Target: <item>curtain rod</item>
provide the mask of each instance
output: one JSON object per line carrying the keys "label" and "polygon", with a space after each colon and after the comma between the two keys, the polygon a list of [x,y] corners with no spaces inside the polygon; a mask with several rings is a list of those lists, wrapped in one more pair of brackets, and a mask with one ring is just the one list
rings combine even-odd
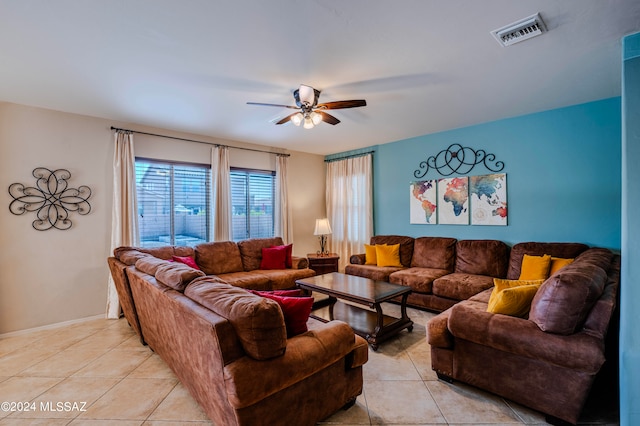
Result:
{"label": "curtain rod", "polygon": [[338,161],[346,159],[353,158],[375,153],[375,151],[368,151],[366,152],[356,153],[349,155],[344,156],[330,159],[325,159],[324,162],[331,162]]}
{"label": "curtain rod", "polygon": [[159,137],[190,142],[211,145],[218,147],[225,147],[235,149],[257,152],[272,154],[280,156],[285,156],[289,158],[290,154],[269,151],[249,148],[230,146],[227,145],[214,143],[195,140],[183,138],[164,135],[144,132],[140,131],[118,128],[112,126],[111,130],[127,132],[140,134]]}

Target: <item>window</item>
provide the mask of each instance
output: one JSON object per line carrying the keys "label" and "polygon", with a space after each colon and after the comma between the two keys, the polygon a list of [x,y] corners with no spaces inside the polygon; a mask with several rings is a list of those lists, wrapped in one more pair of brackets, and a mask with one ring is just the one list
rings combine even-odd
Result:
{"label": "window", "polygon": [[252,170],[231,168],[230,175],[231,185],[232,221],[233,227],[231,235],[233,240],[237,241],[249,238],[265,238],[274,236],[274,202],[275,172],[269,171]]}
{"label": "window", "polygon": [[206,165],[196,165],[156,161],[137,158],[135,166],[140,240],[142,247],[155,247],[171,245],[192,246],[209,240],[209,217],[208,212],[210,180],[210,167]]}

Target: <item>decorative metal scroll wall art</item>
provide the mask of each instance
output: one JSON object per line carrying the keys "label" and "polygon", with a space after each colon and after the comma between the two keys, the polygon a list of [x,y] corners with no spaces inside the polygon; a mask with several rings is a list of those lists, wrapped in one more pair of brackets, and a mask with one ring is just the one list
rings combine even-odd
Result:
{"label": "decorative metal scroll wall art", "polygon": [[424,178],[430,169],[434,169],[443,176],[449,176],[453,174],[468,174],[477,164],[482,164],[489,170],[493,172],[498,172],[504,170],[504,163],[500,161],[495,162],[495,154],[488,154],[482,149],[478,150],[468,147],[464,147],[456,143],[450,145],[447,149],[441,151],[437,154],[429,157],[426,161],[422,161],[419,165],[420,168],[414,171],[415,178]]}
{"label": "decorative metal scroll wall art", "polygon": [[58,169],[53,171],[43,167],[33,169],[32,175],[37,179],[35,186],[27,187],[20,183],[14,183],[9,186],[9,192],[13,200],[9,206],[10,212],[16,215],[21,215],[27,212],[36,212],[37,219],[32,222],[33,229],[41,231],[53,228],[64,230],[71,228],[72,223],[69,217],[69,212],[77,212],[81,215],[86,215],[92,210],[88,200],[91,195],[91,189],[87,186],[82,185],[77,188],[68,188],[68,181],[71,177],[71,173],[65,169]]}

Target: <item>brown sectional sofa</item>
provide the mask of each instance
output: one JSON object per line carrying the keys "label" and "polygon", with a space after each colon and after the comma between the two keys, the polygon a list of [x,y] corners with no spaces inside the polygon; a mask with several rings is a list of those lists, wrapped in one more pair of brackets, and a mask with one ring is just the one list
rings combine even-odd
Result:
{"label": "brown sectional sofa", "polygon": [[412,291],[407,300],[408,305],[424,309],[440,312],[492,286],[494,277],[506,278],[509,259],[509,248],[504,242],[495,240],[457,240],[453,238],[437,237],[420,237],[416,238],[393,235],[371,237],[371,244],[400,244],[400,261],[403,267],[379,267],[375,265],[365,265],[365,254],[351,255],[350,264],[345,267],[345,273],[407,286],[411,287]]}
{"label": "brown sectional sofa", "polygon": [[577,245],[563,244],[524,243],[513,246],[508,277],[515,278],[519,276],[522,254],[551,254],[557,257],[575,257],[575,261],[547,279],[534,296],[528,318],[521,318],[485,312],[492,290],[488,290],[459,303],[430,320],[427,325],[427,339],[431,346],[432,367],[444,380],[458,380],[482,388],[546,414],[548,422],[560,424],[577,422],[596,376],[606,360],[615,364],[616,360],[612,355],[618,347],[615,332],[608,335],[609,324],[616,312],[619,283],[620,257],[608,250],[597,248],[584,249]]}
{"label": "brown sectional sofa", "polygon": [[[427,323],[427,340],[431,347],[432,367],[441,379],[448,381],[458,380],[489,391],[544,413],[548,422],[556,424],[576,423],[597,375],[606,361],[616,364],[617,336],[615,330],[608,334],[610,321],[616,321],[620,266],[620,256],[606,249],[589,247],[578,243],[549,243],[531,242],[519,243],[510,248],[500,241],[488,240],[455,240],[450,238],[428,237],[376,236],[371,239],[371,244],[400,244],[402,268],[379,267],[365,264],[365,255],[352,256],[344,272],[409,286],[413,291],[409,300],[413,306],[441,312]],[[554,257],[575,259],[572,263],[552,275],[541,285],[532,302],[528,319],[486,312],[493,287],[493,278],[519,279],[524,254],[539,256],[546,254]]]}
{"label": "brown sectional sofa", "polygon": [[154,248],[122,247],[114,249],[114,256],[108,258],[108,263],[124,315],[131,326],[138,334],[144,344],[144,338],[140,326],[128,279],[125,273],[126,268],[135,264],[140,258],[149,256],[162,260],[168,260],[175,256],[193,258],[204,274],[216,276],[221,281],[239,287],[255,290],[275,290],[296,288],[295,281],[315,275],[314,271],[308,268],[307,258],[292,256],[292,267],[285,269],[259,270],[262,256],[262,248],[284,245],[281,237],[251,239],[241,241],[237,243],[229,241],[199,244],[195,247],[169,246]]}
{"label": "brown sectional sofa", "polygon": [[[283,312],[277,302],[251,293],[237,286],[222,281],[227,273],[238,279],[239,271],[210,275],[180,263],[158,258],[154,254],[169,258],[175,253],[184,254],[190,251],[186,248],[171,247],[144,252],[128,248],[119,249],[109,261],[115,279],[120,281],[120,288],[126,282],[137,326],[146,343],[166,362],[215,424],[234,425],[262,425],[285,424],[313,425],[342,408],[349,407],[362,391],[362,365],[369,359],[367,342],[355,334],[347,324],[339,321],[324,323],[310,319],[307,324],[309,331],[288,338]],[[266,282],[259,276],[259,288],[290,287],[297,275],[292,270],[291,281],[283,280],[282,271]],[[195,248],[195,256],[205,256],[212,247]],[[272,241],[250,241],[252,248]],[[242,279],[240,284],[249,285],[249,280]]]}

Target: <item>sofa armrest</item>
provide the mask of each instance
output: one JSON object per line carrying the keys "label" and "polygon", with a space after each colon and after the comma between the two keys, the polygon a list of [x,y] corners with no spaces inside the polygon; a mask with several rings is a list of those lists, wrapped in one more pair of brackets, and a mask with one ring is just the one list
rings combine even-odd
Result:
{"label": "sofa armrest", "polygon": [[514,354],[593,374],[597,373],[604,362],[604,341],[583,332],[578,332],[571,335],[560,335],[544,332],[538,328],[536,324],[526,319],[490,313],[479,308],[483,304],[473,304],[466,300],[453,306],[449,315],[448,326],[449,330],[454,337]]}
{"label": "sofa armrest", "polygon": [[292,269],[304,269],[308,267],[308,260],[306,257],[302,257],[292,256]]}
{"label": "sofa armrest", "polygon": [[430,346],[451,349],[453,346],[453,337],[448,328],[448,321],[451,310],[450,308],[433,317],[427,323],[426,331],[427,335],[427,341]]}
{"label": "sofa armrest", "polygon": [[232,406],[237,409],[249,406],[264,398],[292,385],[310,376],[336,362],[345,358],[345,368],[357,367],[367,361],[367,355],[363,355],[361,342],[347,324],[341,321],[331,321],[288,340],[284,355],[265,361],[256,360],[247,356],[239,359],[225,366],[224,371],[225,384],[229,400]]}
{"label": "sofa armrest", "polygon": [[366,255],[364,254],[354,254],[350,256],[350,263],[353,264],[364,265],[366,260]]}

